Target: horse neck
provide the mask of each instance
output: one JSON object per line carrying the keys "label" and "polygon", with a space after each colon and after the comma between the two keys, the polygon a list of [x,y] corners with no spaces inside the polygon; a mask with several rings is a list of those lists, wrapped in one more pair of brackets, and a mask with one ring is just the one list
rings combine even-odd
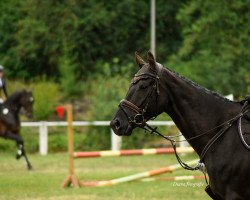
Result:
{"label": "horse neck", "polygon": [[17,112],[15,113],[18,114],[22,106],[20,102],[21,94],[17,93],[19,94],[15,94],[9,97],[4,104],[8,107],[13,109]]}
{"label": "horse neck", "polygon": [[[205,89],[195,85],[187,80],[172,72],[164,68],[163,73],[163,84],[162,86],[166,92],[165,94],[168,102],[165,107],[165,111],[173,120],[184,136],[187,139],[195,136],[205,132],[219,125],[235,116],[239,112],[240,108],[239,103],[228,101],[221,97]],[[202,150],[209,140],[216,132],[216,131],[209,134],[189,142],[199,155]]]}

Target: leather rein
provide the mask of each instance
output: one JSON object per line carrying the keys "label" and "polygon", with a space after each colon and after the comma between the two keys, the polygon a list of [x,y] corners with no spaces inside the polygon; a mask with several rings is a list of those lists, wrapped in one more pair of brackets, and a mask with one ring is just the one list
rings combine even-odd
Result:
{"label": "leather rein", "polygon": [[[160,94],[159,87],[159,82],[162,72],[163,66],[158,64],[156,72],[155,70],[153,74],[146,73],[136,74],[134,78],[135,79],[132,83],[134,86],[139,80],[146,79],[153,79],[154,81],[153,85],[151,90],[146,97],[141,106],[145,105],[142,109],[130,101],[125,99],[121,100],[119,106],[126,116],[130,124],[143,129],[151,133],[151,134],[155,134],[169,141],[173,147],[176,158],[179,163],[184,169],[189,170],[198,170],[202,171],[205,175],[206,171],[204,163],[204,159],[206,154],[212,145],[232,126],[234,122],[241,119],[243,115],[250,110],[245,108],[250,104],[250,101],[246,100],[239,114],[225,122],[207,131],[190,138],[183,140],[178,140],[174,139],[181,135],[169,136],[164,135],[157,131],[157,127],[154,128],[146,123],[150,119],[145,117],[146,112],[150,101],[150,99],[154,92],[155,91],[157,95],[157,99]],[[200,158],[196,166],[192,167],[182,161],[177,152],[176,147],[176,143],[180,142],[189,141],[193,140],[216,131],[219,127],[220,129],[208,142],[203,149],[201,153]],[[134,113],[135,115],[129,116],[126,109],[128,109]],[[207,180],[206,181],[208,184]]]}

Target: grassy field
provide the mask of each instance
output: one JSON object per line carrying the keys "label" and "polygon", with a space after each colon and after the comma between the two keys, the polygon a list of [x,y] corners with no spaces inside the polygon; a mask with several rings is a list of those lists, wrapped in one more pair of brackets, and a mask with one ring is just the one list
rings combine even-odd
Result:
{"label": "grassy field", "polygon": [[[61,200],[125,200],[158,200],[163,199],[172,200],[176,199],[181,200],[209,199],[205,194],[204,189],[206,185],[204,180],[195,180],[170,182],[170,181],[131,182],[109,187],[89,188],[72,189],[74,188],[62,189],[59,187],[67,174],[67,154],[51,154],[47,156],[30,155],[30,159],[35,169],[30,172],[26,171],[22,160],[17,162],[14,158],[14,154],[0,154],[1,169],[0,174],[0,200],[22,199],[29,200],[33,199],[38,200],[52,200],[56,199]],[[175,156],[158,155],[156,156],[140,156],[128,157],[79,159],[75,161],[75,172],[78,178],[82,180],[105,180],[132,174],[162,167],[168,165],[176,163]],[[195,175],[202,175],[198,172],[191,172],[180,170],[170,174],[166,174],[162,176],[186,175],[190,174]],[[190,160],[196,157],[193,155],[184,156],[184,160]]]}

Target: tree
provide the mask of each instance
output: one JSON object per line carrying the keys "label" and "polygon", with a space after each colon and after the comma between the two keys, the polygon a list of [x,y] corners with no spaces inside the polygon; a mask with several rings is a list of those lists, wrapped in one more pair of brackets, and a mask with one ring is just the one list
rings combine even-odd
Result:
{"label": "tree", "polygon": [[247,86],[249,84],[250,58],[250,48],[249,50],[250,40],[249,36],[250,28],[250,12],[249,14],[250,4],[246,1],[242,0],[229,2],[225,0],[220,1],[198,0],[192,0],[182,7],[178,13],[177,18],[181,24],[182,28],[183,43],[177,54],[172,55],[170,63],[173,65],[177,65],[180,67],[176,67],[177,71],[181,71],[189,77],[213,90],[217,90],[224,94],[233,93],[237,96],[244,96],[245,94],[250,92]]}
{"label": "tree", "polygon": [[[115,0],[103,1],[95,0],[89,1],[85,0],[81,1],[73,0],[66,1],[36,0],[25,0],[21,1],[15,0],[8,1],[4,0],[6,4],[2,3],[7,12],[3,11],[0,15],[4,16],[9,20],[3,20],[0,17],[0,27],[6,37],[0,43],[0,58],[9,69],[9,75],[13,77],[19,77],[27,79],[43,75],[58,80],[60,79],[60,60],[63,55],[64,44],[66,43],[67,47],[67,55],[74,58],[73,60],[77,73],[77,79],[85,78],[91,74],[95,73],[99,73],[97,63],[106,63],[118,58],[122,67],[133,61],[133,54],[135,51],[146,52],[149,48],[149,26],[150,2],[147,0],[138,1],[128,0],[119,1]],[[157,30],[158,50],[157,54],[159,58],[164,58],[171,53],[177,50],[181,40],[179,32],[180,27],[175,18],[175,14],[180,6],[182,1],[166,0],[157,0],[157,21],[158,25]],[[2,28],[8,26],[8,29]]]}

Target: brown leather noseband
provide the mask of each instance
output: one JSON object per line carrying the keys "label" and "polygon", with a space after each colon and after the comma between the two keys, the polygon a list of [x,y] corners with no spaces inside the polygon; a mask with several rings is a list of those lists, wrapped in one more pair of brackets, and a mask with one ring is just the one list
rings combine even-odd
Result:
{"label": "brown leather noseband", "polygon": [[[163,67],[160,65],[155,67],[157,68],[156,69],[153,74],[149,73],[144,73],[136,74],[131,84],[131,86],[137,84],[140,80],[144,79],[149,79],[154,80],[154,84],[153,82],[151,90],[148,94],[142,103],[142,105],[145,105],[142,109],[130,101],[125,99],[121,100],[119,106],[121,109],[125,114],[130,124],[141,127],[144,127],[149,119],[148,120],[145,116],[145,114],[147,111],[148,106],[150,102],[150,97],[154,94],[154,90],[156,93],[158,98],[159,92],[159,82]],[[128,114],[127,109],[128,109],[134,113],[134,115],[130,116]]]}

